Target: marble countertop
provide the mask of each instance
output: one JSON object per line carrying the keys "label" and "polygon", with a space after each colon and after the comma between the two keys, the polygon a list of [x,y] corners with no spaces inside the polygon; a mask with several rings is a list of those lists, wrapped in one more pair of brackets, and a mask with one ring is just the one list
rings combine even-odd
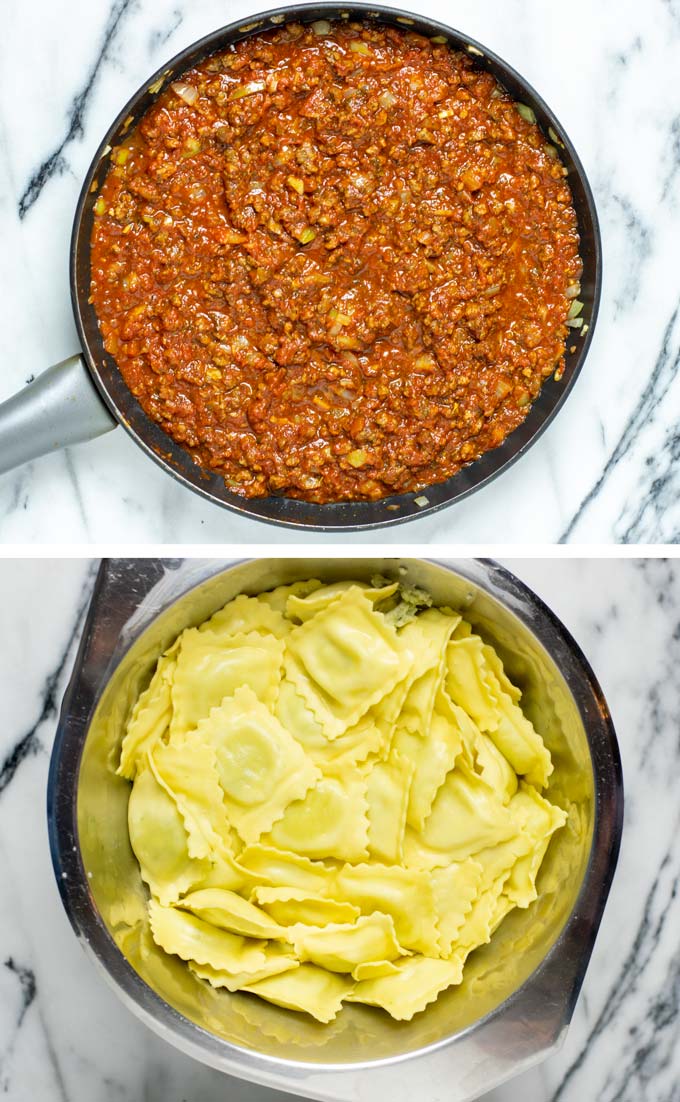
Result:
{"label": "marble countertop", "polygon": [[[680,482],[676,410],[680,407],[680,276],[676,260],[680,177],[680,125],[677,113],[677,58],[680,47],[680,0],[572,0],[567,12],[541,0],[456,0],[409,0],[411,8],[453,23],[505,57],[541,91],[571,134],[592,181],[602,222],[606,263],[603,308],[588,363],[565,409],[532,451],[496,482],[449,510],[383,533],[383,542],[630,542],[672,542],[680,536]],[[78,351],[68,289],[68,242],[79,185],[104,130],[127,98],[150,73],[179,50],[215,27],[257,11],[255,0],[203,0],[94,0],[38,3],[5,5],[0,73],[0,276],[5,292],[0,298],[0,322],[5,350],[0,396],[3,400],[52,363]],[[86,542],[297,542],[300,535],[239,518],[197,498],[152,464],[119,429],[98,440],[37,461],[0,480],[0,541],[4,543]],[[362,543],[371,537],[351,535],[343,539]],[[306,543],[329,539],[306,535]]]}
{"label": "marble countertop", "polygon": [[[677,784],[680,756],[677,716],[680,712],[680,570],[664,560],[508,561],[507,565],[543,597],[571,631],[593,665],[611,707],[620,742],[626,781],[626,827],[617,875],[573,1023],[561,1053],[487,1097],[492,1102],[678,1102],[680,1077],[680,895],[680,820]],[[285,1102],[285,1096],[232,1081],[179,1054],[138,1023],[103,982],[77,944],[61,906],[51,868],[45,822],[45,785],[57,712],[74,657],[96,565],[84,560],[5,561],[0,566],[0,600],[8,645],[0,676],[3,722],[0,732],[0,1043],[0,1093],[11,1102],[217,1102],[228,1096],[236,1102]]]}

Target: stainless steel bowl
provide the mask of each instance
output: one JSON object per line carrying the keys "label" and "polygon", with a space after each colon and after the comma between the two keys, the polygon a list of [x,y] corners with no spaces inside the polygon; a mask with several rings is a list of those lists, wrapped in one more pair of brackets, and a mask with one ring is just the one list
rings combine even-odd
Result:
{"label": "stainless steel bowl", "polygon": [[[561,1043],[587,967],[617,859],[623,808],[621,767],[615,734],[602,692],[579,648],[550,610],[514,576],[489,561],[442,562],[375,559],[254,560],[228,567],[216,561],[110,560],[101,567],[74,672],[64,699],[51,762],[48,792],[49,837],[56,876],[66,911],[83,946],[125,1003],[141,1020],[181,1050],[225,1072],[261,1084],[319,1099],[354,1100],[387,1095],[395,1101],[445,1097],[452,1102],[466,1102],[536,1062]],[[130,785],[113,773],[126,717],[160,653],[183,628],[198,623],[239,592],[253,593],[303,577],[368,579],[378,571],[428,588],[437,603],[458,608],[501,653],[511,675],[524,690],[523,704],[543,734],[556,762],[548,796],[571,809],[569,825],[554,837],[539,878],[540,899],[528,910],[513,912],[487,946],[470,957],[463,985],[446,993],[411,1022],[396,1023],[378,1009],[349,1005],[330,1026],[322,1026],[248,996],[213,991],[152,943],[146,922],[146,891],[128,841],[126,811]]]}

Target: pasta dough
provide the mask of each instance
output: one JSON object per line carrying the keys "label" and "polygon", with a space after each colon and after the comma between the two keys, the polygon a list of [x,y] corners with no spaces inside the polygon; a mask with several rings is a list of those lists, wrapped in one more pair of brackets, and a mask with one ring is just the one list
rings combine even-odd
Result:
{"label": "pasta dough", "polygon": [[201,721],[195,733],[196,740],[214,748],[217,772],[228,819],[245,843],[254,842],[282,816],[290,803],[302,799],[321,775],[298,743],[259,700],[250,688],[243,686],[210,712],[209,716]]}
{"label": "pasta dough", "polygon": [[421,1012],[447,988],[460,984],[469,954],[489,941],[510,910],[529,907],[540,892],[536,880],[552,836],[567,815],[542,795],[553,769],[549,752],[521,706],[521,690],[509,680],[500,657],[455,611],[433,607],[426,593],[411,599],[396,583],[377,578],[374,583],[304,581],[253,596],[239,595],[198,627],[187,629],[158,661],[153,677],[131,710],[117,772],[132,783],[128,812],[130,843],[149,891],[148,916],[152,938],[163,951],[181,959],[199,981],[224,992],[244,992],[328,1024],[347,1002],[365,1003],[404,1021]]}

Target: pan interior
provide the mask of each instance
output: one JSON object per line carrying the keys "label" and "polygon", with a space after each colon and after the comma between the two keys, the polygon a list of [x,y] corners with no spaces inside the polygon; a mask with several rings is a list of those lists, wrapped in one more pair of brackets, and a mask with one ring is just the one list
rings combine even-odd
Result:
{"label": "pan interior", "polygon": [[[194,977],[183,963],[154,946],[146,919],[147,892],[127,837],[127,806],[130,784],[114,774],[129,707],[148,682],[158,654],[186,627],[197,624],[239,592],[255,593],[303,577],[318,577],[327,582],[349,576],[368,581],[377,568],[374,561],[340,563],[327,560],[311,562],[262,560],[241,565],[208,580],[176,601],[146,628],[126,653],[105,687],[85,740],[78,781],[77,814],[81,859],[94,907],[109,936],[133,969],[116,972],[116,979],[131,1000],[142,1001],[156,1018],[165,1019],[168,1007],[221,1042],[283,1061],[343,1065],[396,1058],[456,1036],[506,1001],[534,971],[552,947],[573,910],[588,863],[594,826],[594,777],[588,741],[579,709],[562,673],[533,633],[502,603],[466,579],[436,564],[410,561],[406,580],[427,587],[437,603],[457,607],[501,654],[511,677],[523,689],[523,706],[543,736],[554,758],[555,770],[546,796],[571,811],[570,824],[554,836],[538,880],[539,898],[528,910],[513,912],[487,946],[470,957],[462,986],[449,990],[411,1022],[396,1022],[380,1010],[348,1004],[332,1024],[324,1026],[245,994],[217,992]],[[138,976],[151,990],[140,996]]]}
{"label": "pan interior", "polygon": [[[146,453],[168,473],[210,501],[252,518],[292,527],[325,530],[351,530],[387,526],[430,513],[463,498],[498,475],[527,450],[559,411],[578,375],[590,344],[599,304],[601,277],[599,230],[592,195],[577,154],[559,121],[530,85],[506,63],[464,35],[434,21],[407,12],[359,4],[314,4],[278,9],[216,31],[179,54],[145,83],[120,112],[101,144],[86,177],[77,208],[71,246],[71,292],[76,323],[93,379],[112,412]],[[229,491],[219,476],[194,464],[189,455],[146,415],[125,384],[114,360],[103,347],[96,314],[90,301],[90,244],[97,191],[109,168],[108,152],[144,114],[160,91],[172,80],[213,53],[256,33],[279,26],[283,21],[311,22],[321,17],[376,22],[416,31],[429,37],[444,35],[452,48],[472,52],[476,63],[490,71],[515,99],[532,107],[545,135],[551,127],[559,139],[578,222],[584,271],[581,282],[585,333],[569,339],[562,380],[547,379],[525,420],[503,443],[448,480],[416,493],[403,494],[378,501],[319,505],[280,496],[246,500]]]}

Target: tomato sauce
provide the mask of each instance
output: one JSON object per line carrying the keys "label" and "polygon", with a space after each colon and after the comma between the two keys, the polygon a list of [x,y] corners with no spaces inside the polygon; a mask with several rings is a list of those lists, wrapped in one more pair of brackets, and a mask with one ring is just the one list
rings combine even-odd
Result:
{"label": "tomato sauce", "polygon": [[522,109],[468,56],[405,30],[321,21],[312,26],[286,25],[213,56],[164,90],[134,130],[111,154],[111,166],[95,204],[91,259],[91,294],[106,347],[144,410],[203,467],[220,474],[230,489],[243,496],[281,495],[316,502],[372,500],[441,482],[498,444],[524,420],[545,379],[562,371],[569,320],[575,316],[581,266],[576,218],[562,163],[526,109]]}

